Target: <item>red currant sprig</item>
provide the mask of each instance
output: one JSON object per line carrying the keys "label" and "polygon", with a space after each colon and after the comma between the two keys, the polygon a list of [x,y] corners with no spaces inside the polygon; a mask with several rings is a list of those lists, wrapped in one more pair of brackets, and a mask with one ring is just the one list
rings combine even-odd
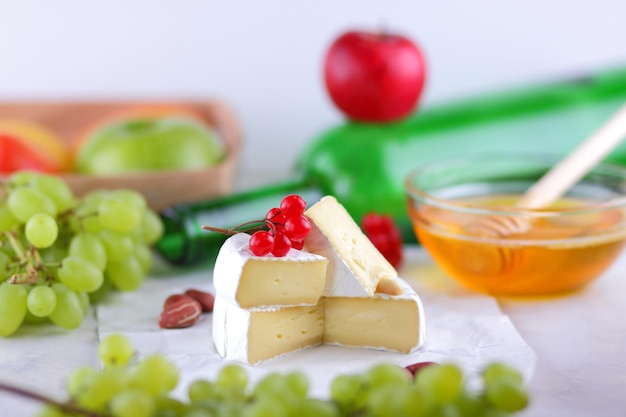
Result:
{"label": "red currant sprig", "polygon": [[395,224],[391,216],[374,213],[368,213],[363,218],[361,224],[363,231],[373,244],[394,268],[398,268],[401,265],[403,258],[401,233]]}
{"label": "red currant sprig", "polygon": [[251,233],[249,248],[255,256],[263,256],[270,253],[278,257],[284,257],[291,248],[298,249],[303,249],[304,240],[311,228],[310,221],[304,214],[306,203],[300,196],[294,194],[286,196],[281,202],[280,206],[270,209],[263,220],[256,220],[238,225],[230,229],[223,229],[206,226],[202,226],[203,229],[223,233],[229,235],[240,232],[246,232]]}

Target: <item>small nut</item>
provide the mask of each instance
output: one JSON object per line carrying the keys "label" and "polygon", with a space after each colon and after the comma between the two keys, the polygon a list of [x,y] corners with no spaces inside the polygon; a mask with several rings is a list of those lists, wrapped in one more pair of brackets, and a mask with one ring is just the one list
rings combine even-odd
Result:
{"label": "small nut", "polygon": [[184,297],[184,294],[173,294],[169,296],[168,297],[165,301],[163,307],[165,310],[168,306],[168,305],[179,300],[180,298]]}
{"label": "small nut", "polygon": [[200,316],[202,312],[202,307],[198,301],[187,295],[183,295],[167,303],[159,318],[159,327],[170,329],[177,328],[185,328],[194,324]]}
{"label": "small nut", "polygon": [[202,308],[202,312],[212,312],[214,303],[214,297],[211,293],[194,289],[189,289],[184,293],[199,302]]}
{"label": "small nut", "polygon": [[403,295],[404,291],[395,280],[388,278],[382,278],[379,282],[376,288],[375,293],[380,294],[385,294],[393,296]]}

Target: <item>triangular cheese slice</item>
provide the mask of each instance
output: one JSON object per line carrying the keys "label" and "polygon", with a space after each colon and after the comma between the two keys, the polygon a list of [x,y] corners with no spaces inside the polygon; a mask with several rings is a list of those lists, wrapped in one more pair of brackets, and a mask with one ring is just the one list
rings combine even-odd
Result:
{"label": "triangular cheese slice", "polygon": [[307,210],[305,214],[311,221],[311,231],[304,242],[304,250],[316,254],[326,257],[329,261],[325,288],[323,294],[327,296],[358,297],[370,297],[374,295],[378,284],[381,279],[393,279],[397,277],[397,272],[364,234],[344,207],[333,196],[325,196]]}

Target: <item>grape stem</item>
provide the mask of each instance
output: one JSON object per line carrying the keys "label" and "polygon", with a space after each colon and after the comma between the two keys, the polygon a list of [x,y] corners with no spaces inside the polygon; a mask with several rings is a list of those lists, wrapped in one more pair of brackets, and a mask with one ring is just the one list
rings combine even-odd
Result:
{"label": "grape stem", "polygon": [[104,417],[102,414],[89,410],[84,409],[74,405],[57,401],[51,398],[25,389],[13,386],[0,382],[0,391],[2,391],[13,394],[49,405],[53,406],[66,413],[78,414],[87,417]]}
{"label": "grape stem", "polygon": [[24,262],[25,260],[25,255],[24,250],[21,244],[18,242],[13,233],[9,232],[4,232],[4,234],[9,242],[11,246],[17,255],[20,262]]}

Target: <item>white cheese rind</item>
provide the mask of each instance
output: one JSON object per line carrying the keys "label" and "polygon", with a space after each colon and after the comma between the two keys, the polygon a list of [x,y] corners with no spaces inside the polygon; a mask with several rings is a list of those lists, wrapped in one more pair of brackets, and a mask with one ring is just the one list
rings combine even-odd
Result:
{"label": "white cheese rind", "polygon": [[213,277],[213,282],[217,292],[223,297],[244,308],[252,308],[270,306],[316,305],[323,292],[326,277],[327,259],[321,256],[294,249],[291,249],[285,257],[276,257],[272,255],[256,256],[250,251],[249,246],[250,235],[243,233],[239,233],[228,238],[221,248],[216,260]]}
{"label": "white cheese rind", "polygon": [[325,328],[324,343],[342,346],[396,351],[407,353],[417,350],[425,344],[425,321],[422,303],[420,298],[410,285],[397,277],[395,281],[403,291],[402,295],[377,294],[372,298],[352,297],[325,297]]}
{"label": "white cheese rind", "polygon": [[397,272],[364,234],[346,210],[334,197],[325,196],[305,212],[311,221],[311,230],[304,243],[306,251],[326,257],[329,262],[325,287],[323,295],[328,296],[363,297],[370,297],[374,295],[378,282],[384,278],[392,279],[397,277]]}
{"label": "white cheese rind", "polygon": [[324,329],[323,310],[322,305],[272,308],[243,309],[217,294],[215,298],[213,314],[213,341],[219,355],[224,358],[251,365],[255,365],[267,360],[274,358],[321,343]]}

